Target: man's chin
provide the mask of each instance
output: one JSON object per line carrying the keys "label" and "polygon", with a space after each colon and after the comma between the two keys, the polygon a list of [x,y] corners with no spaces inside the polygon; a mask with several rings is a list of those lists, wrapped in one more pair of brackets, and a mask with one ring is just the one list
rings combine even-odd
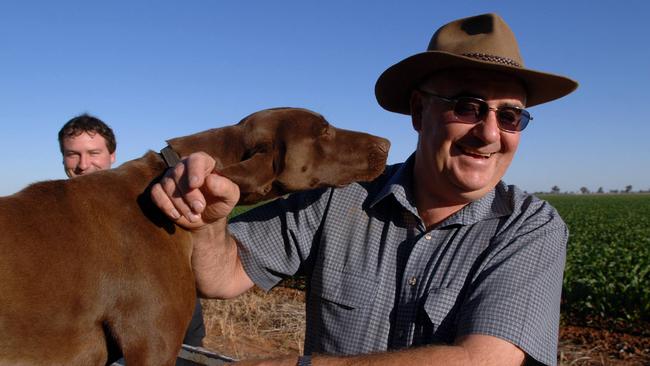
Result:
{"label": "man's chin", "polygon": [[474,201],[480,199],[493,189],[496,185],[498,181],[494,182],[486,179],[487,180],[456,181],[454,185],[455,185],[458,190],[458,192],[465,200],[470,201]]}

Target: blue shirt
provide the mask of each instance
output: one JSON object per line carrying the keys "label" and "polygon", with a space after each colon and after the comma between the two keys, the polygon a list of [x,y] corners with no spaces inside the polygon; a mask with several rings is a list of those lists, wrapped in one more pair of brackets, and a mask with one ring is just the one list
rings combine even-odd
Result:
{"label": "blue shirt", "polygon": [[268,290],[285,277],[303,270],[309,278],[307,295],[305,353],[359,354],[438,343],[449,344],[458,336],[470,334],[486,334],[504,339],[518,346],[531,358],[544,364],[556,365],[560,299],[568,230],[558,214],[548,203],[501,182],[483,198],[469,204],[428,231],[419,216],[414,201],[411,182],[413,157],[405,163],[389,166],[381,177],[370,183],[355,183],[343,188],[325,189],[295,194],[250,211],[234,219],[228,228],[239,243],[239,254],[246,272],[257,285]]}

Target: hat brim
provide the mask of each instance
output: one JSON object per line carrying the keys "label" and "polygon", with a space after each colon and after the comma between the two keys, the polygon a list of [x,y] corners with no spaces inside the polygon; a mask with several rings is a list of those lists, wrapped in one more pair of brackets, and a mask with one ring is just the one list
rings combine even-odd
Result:
{"label": "hat brim", "polygon": [[522,68],[483,61],[442,51],[427,51],[409,57],[390,67],[380,75],[375,86],[375,92],[378,103],[387,110],[394,112],[410,115],[410,97],[412,90],[428,76],[437,71],[452,68],[470,68],[487,69],[501,72],[512,75],[518,78],[524,83],[527,93],[527,107],[545,103],[562,97],[574,91],[578,85],[576,81],[563,76]]}

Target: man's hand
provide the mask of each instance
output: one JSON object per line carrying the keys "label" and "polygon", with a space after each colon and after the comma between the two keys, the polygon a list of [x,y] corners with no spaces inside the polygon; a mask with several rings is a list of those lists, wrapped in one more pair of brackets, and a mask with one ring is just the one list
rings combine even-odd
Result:
{"label": "man's hand", "polygon": [[168,170],[161,180],[152,187],[151,194],[153,202],[166,214],[179,225],[190,230],[196,230],[202,228],[207,224],[226,218],[239,200],[239,187],[228,179],[213,172],[216,162],[212,157],[205,153],[200,152],[192,154],[174,167]]}
{"label": "man's hand", "polygon": [[227,217],[239,200],[239,187],[230,180],[213,172],[216,163],[214,159],[205,153],[193,153],[173,168],[168,170],[162,179],[152,187],[151,196],[154,203],[166,214],[179,225],[192,231],[192,243],[193,247],[191,261],[198,289],[205,297],[222,298],[235,297],[253,286],[253,283],[245,272],[239,259],[235,240],[227,232]]}

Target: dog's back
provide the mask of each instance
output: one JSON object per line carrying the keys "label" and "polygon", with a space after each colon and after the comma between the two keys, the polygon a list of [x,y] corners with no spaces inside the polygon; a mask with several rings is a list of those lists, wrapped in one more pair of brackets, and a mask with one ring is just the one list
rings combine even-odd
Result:
{"label": "dog's back", "polygon": [[[119,168],[69,180],[37,183],[12,196],[0,198],[0,251],[0,294],[0,331],[0,365],[37,364],[67,364],[90,365],[105,362],[107,354],[106,336],[116,337],[125,354],[155,355],[162,353],[177,352],[187,322],[193,305],[194,291],[189,261],[189,234],[168,224],[159,225],[150,217],[158,212],[145,206],[146,216],[136,202],[156,173],[148,168],[149,156],[126,164]],[[150,353],[140,349],[128,350],[129,344],[142,348],[154,344],[157,349]]]}

